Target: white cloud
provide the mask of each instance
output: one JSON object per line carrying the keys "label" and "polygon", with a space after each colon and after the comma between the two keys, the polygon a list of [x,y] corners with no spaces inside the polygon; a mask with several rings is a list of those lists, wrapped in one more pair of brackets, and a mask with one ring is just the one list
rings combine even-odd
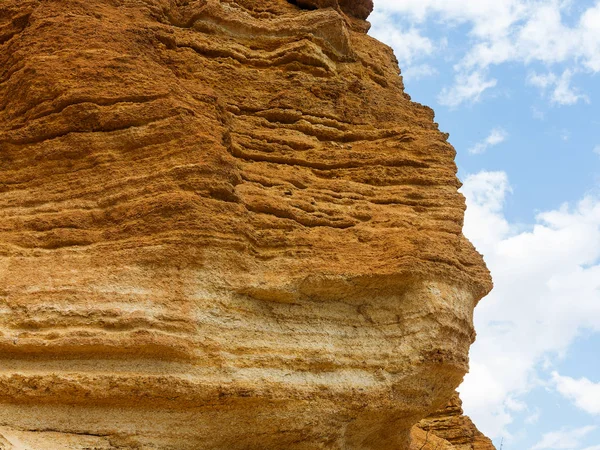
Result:
{"label": "white cloud", "polygon": [[594,445],[596,446],[587,447],[581,450],[600,450],[600,445]]}
{"label": "white cloud", "polygon": [[418,65],[410,66],[401,72],[405,80],[416,80],[432,76],[439,74],[438,73],[437,69],[427,64],[422,64]]}
{"label": "white cloud", "polygon": [[454,108],[465,102],[474,103],[480,101],[482,94],[487,90],[497,85],[497,79],[486,79],[485,75],[480,72],[473,72],[469,74],[457,74],[454,85],[450,88],[444,88],[438,96],[438,101],[440,104]]}
{"label": "white cloud", "polygon": [[403,29],[393,22],[391,16],[387,13],[375,10],[370,17],[372,24],[370,34],[379,40],[391,46],[394,50],[395,55],[399,61],[401,67],[405,70],[409,70],[412,64],[415,60],[422,59],[432,54],[436,48],[436,44],[429,38],[424,36],[417,27],[412,27]]}
{"label": "white cloud", "polygon": [[586,197],[574,205],[564,205],[557,209],[537,214],[535,223],[527,226],[511,223],[505,216],[504,209],[506,197],[511,191],[507,175],[503,172],[480,172],[465,179],[462,191],[467,199],[464,233],[483,254],[494,279],[495,287],[491,294],[481,302],[475,312],[475,322],[479,337],[471,349],[471,370],[460,389],[465,409],[481,430],[492,438],[509,435],[506,430],[516,413],[514,405],[544,377],[544,369],[538,367],[545,362],[551,367],[552,356],[565,351],[584,328],[600,333],[600,198]]}
{"label": "white cloud", "polygon": [[529,74],[527,79],[528,83],[541,89],[545,90],[553,85],[555,85],[557,81],[556,75],[552,73],[544,74],[538,74],[534,72]]}
{"label": "white cloud", "polygon": [[600,155],[600,145],[597,145],[593,150],[593,152],[597,154],[598,155]]}
{"label": "white cloud", "polygon": [[528,425],[532,425],[537,424],[541,416],[541,411],[537,407],[534,412],[530,414],[525,418],[524,423]]}
{"label": "white cloud", "polygon": [[484,255],[493,251],[497,243],[506,237],[510,231],[510,226],[502,214],[506,195],[512,191],[505,172],[484,172],[467,177],[461,190],[467,200],[468,209],[465,217],[464,234],[476,244],[478,248]]}
{"label": "white cloud", "polygon": [[600,383],[595,383],[586,378],[575,379],[567,376],[561,376],[556,372],[552,372],[552,378],[558,392],[573,402],[579,408],[591,414],[600,415]]}
{"label": "white cloud", "polygon": [[508,137],[508,133],[503,129],[498,127],[493,129],[487,137],[482,141],[476,144],[469,149],[469,153],[474,154],[481,154],[485,152],[488,148],[495,146],[505,141]]}
{"label": "white cloud", "polygon": [[545,93],[548,89],[552,90],[550,97],[552,103],[563,105],[572,105],[582,101],[589,103],[590,101],[588,96],[579,93],[576,89],[571,87],[571,82],[574,72],[569,69],[565,69],[560,77],[553,73],[543,74],[538,74],[533,72],[528,75],[527,82],[530,84],[539,88]]}
{"label": "white cloud", "polygon": [[556,431],[544,434],[542,440],[532,447],[532,450],[574,450],[579,447],[582,439],[597,428],[596,426],[585,426],[576,429]]}
{"label": "white cloud", "polygon": [[573,73],[570,69],[566,69],[557,81],[551,98],[553,103],[556,103],[562,105],[573,105],[581,100],[590,103],[589,97],[585,95],[580,94],[570,86]]}
{"label": "white cloud", "polygon": [[[563,105],[572,105],[580,101],[589,101],[587,97],[571,86],[571,79],[574,73],[600,73],[600,2],[583,10],[579,17],[569,17],[570,24],[565,23],[571,2],[558,0],[533,1],[529,0],[480,0],[476,2],[466,2],[462,0],[378,0],[371,20],[374,26],[372,34],[392,46],[401,61],[411,64],[416,57],[436,57],[441,47],[425,37],[428,24],[438,30],[454,30],[458,24],[469,27],[470,31],[466,48],[462,45],[455,67],[456,76],[452,86],[444,89],[440,95],[440,103],[452,107],[479,100],[483,92],[496,86],[497,82],[493,77],[488,80],[484,75],[494,66],[506,63],[519,63],[524,65],[541,64],[547,67],[559,67],[560,77],[552,73],[546,83],[552,83],[553,90],[549,98],[552,102]],[[396,38],[390,36],[399,22],[409,31],[400,32]]]}
{"label": "white cloud", "polygon": [[415,22],[422,22],[432,15],[440,19],[457,24],[473,22],[475,26],[473,33],[479,36],[487,36],[501,33],[519,17],[523,1],[519,0],[505,0],[501,2],[490,0],[481,0],[477,2],[465,2],[461,0],[404,0],[400,2],[396,0],[377,0],[376,5],[377,10],[388,11],[411,17]]}
{"label": "white cloud", "polygon": [[600,28],[600,3],[597,3],[595,7],[587,10],[581,17],[580,25],[582,30],[581,49],[581,53],[589,56],[585,60],[584,65],[590,70],[594,72],[600,72],[600,40],[598,31]]}

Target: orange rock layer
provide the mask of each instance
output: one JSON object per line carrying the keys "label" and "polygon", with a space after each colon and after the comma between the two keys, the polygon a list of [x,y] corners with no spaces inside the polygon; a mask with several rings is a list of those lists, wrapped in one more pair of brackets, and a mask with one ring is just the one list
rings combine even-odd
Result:
{"label": "orange rock layer", "polygon": [[446,407],[425,418],[412,429],[413,440],[411,450],[496,450],[491,441],[480,432],[469,418],[463,415],[462,402],[456,392]]}
{"label": "orange rock layer", "polygon": [[455,152],[434,121],[433,111],[406,96],[393,51],[366,35],[370,0],[126,0],[3,0],[0,4],[0,404],[0,434],[6,448],[313,449],[408,449],[411,426],[446,403],[467,370],[468,349],[474,338],[472,308],[492,287],[481,257],[461,233],[465,201],[457,191]]}

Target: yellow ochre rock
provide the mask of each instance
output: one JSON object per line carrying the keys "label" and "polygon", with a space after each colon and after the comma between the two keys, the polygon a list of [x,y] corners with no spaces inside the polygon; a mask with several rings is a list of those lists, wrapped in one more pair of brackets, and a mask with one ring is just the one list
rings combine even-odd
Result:
{"label": "yellow ochre rock", "polygon": [[410,101],[391,49],[367,35],[371,0],[1,0],[0,15],[0,449],[280,449],[409,450],[412,426],[447,403],[468,368],[468,349],[474,339],[473,308],[492,286],[482,258],[462,234],[465,200],[458,192],[454,151],[428,107]]}
{"label": "yellow ochre rock", "polygon": [[492,442],[479,431],[468,417],[463,415],[462,402],[456,392],[445,407],[427,417],[412,429],[413,438],[411,450],[495,450]]}

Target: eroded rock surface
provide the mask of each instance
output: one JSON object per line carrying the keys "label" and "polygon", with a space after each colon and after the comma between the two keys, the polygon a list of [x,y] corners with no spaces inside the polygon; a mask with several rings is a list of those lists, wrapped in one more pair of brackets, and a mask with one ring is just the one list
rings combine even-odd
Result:
{"label": "eroded rock surface", "polygon": [[496,450],[491,441],[478,430],[469,417],[464,416],[462,405],[459,395],[455,393],[447,405],[443,408],[424,419],[413,429],[413,440],[411,449],[434,450]]}
{"label": "eroded rock surface", "polygon": [[474,338],[471,312],[492,285],[481,257],[461,233],[465,199],[457,192],[455,152],[435,122],[432,110],[409,100],[391,49],[367,36],[370,1],[200,0],[3,0],[0,4],[0,433],[5,448],[73,448],[250,449],[409,449],[411,426],[446,403],[466,371],[468,348]]}

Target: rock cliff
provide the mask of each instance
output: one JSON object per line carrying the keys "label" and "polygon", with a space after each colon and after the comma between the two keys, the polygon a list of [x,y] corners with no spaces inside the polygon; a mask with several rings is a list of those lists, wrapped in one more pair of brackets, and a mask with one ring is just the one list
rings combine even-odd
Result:
{"label": "rock cliff", "polygon": [[443,408],[424,419],[412,429],[413,437],[412,448],[426,450],[496,450],[491,441],[480,432],[469,418],[463,415],[462,404],[457,392],[455,393],[447,405]]}
{"label": "rock cliff", "polygon": [[432,109],[410,101],[391,50],[367,35],[370,0],[3,0],[0,6],[0,448],[64,449],[154,448],[161,449],[408,449],[413,425],[446,404],[467,370],[468,349],[473,340],[472,309],[492,286],[481,257],[461,233],[465,201],[458,191],[453,149],[437,126]]}

